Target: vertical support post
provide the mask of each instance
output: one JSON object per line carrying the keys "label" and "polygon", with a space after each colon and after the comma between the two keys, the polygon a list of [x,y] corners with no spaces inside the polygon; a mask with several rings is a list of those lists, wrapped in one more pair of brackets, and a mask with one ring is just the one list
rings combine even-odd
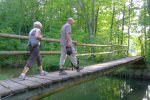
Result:
{"label": "vertical support post", "polygon": [[[83,46],[84,50],[84,55],[86,52],[86,46]],[[84,60],[86,63],[86,56],[84,56]]]}
{"label": "vertical support post", "polygon": [[130,9],[132,2],[132,0],[130,2],[129,9],[128,7],[129,11],[129,15],[127,16],[129,16],[128,25],[128,47],[127,56],[129,56],[130,43],[130,30],[131,22],[130,24],[131,20],[130,17],[131,13],[131,9]]}
{"label": "vertical support post", "polygon": [[[93,64],[94,60],[94,55],[92,54],[91,55],[90,59],[91,57],[91,64]],[[91,53],[93,53],[95,52],[93,52],[94,48],[95,47],[91,46]]]}
{"label": "vertical support post", "polygon": [[113,5],[113,9],[112,7],[113,10],[111,22],[110,33],[110,40],[109,41],[111,46],[110,51],[111,53],[112,51],[111,57],[110,55],[110,60],[112,60],[113,50],[112,46],[113,48],[112,39],[113,27],[114,19],[115,9],[114,2]]}

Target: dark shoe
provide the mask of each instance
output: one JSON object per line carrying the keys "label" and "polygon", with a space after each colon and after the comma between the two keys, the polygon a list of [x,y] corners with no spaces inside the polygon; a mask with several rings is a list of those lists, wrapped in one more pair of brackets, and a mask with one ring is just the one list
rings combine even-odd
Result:
{"label": "dark shoe", "polygon": [[75,68],[77,72],[78,72],[84,68],[80,68],[79,66],[76,66]]}
{"label": "dark shoe", "polygon": [[62,75],[66,75],[67,73],[63,70],[65,69],[59,69],[59,74]]}

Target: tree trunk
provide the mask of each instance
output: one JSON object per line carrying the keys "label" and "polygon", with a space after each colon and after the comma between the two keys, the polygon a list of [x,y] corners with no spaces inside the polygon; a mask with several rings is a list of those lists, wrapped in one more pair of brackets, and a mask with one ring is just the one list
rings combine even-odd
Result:
{"label": "tree trunk", "polygon": [[146,20],[146,1],[144,0],[144,46],[145,50],[144,51],[144,55],[148,54],[147,53],[147,39],[146,26],[145,24]]}
{"label": "tree trunk", "polygon": [[[148,24],[149,24],[148,27],[149,27],[149,29],[147,33],[148,33],[148,38],[149,38],[148,44],[150,43],[150,19]],[[147,9],[148,10],[148,14],[150,16],[150,0],[147,0],[147,6],[149,7]],[[148,45],[148,50],[150,50],[150,45]],[[150,52],[150,51],[149,52]]]}
{"label": "tree trunk", "polygon": [[129,15],[128,22],[128,48],[127,57],[129,54],[130,42],[130,29],[131,25],[130,20],[131,15],[130,17],[131,13],[131,9],[130,8],[132,1],[133,0],[131,0],[130,4],[128,10],[129,8],[128,12],[129,10],[129,14],[128,17]]}
{"label": "tree trunk", "polygon": [[123,44],[124,38],[124,33],[123,35],[124,30],[124,26],[125,16],[125,3],[124,5],[123,15],[122,22],[122,31],[121,40],[121,44]]}
{"label": "tree trunk", "polygon": [[89,18],[89,17],[85,9],[85,5],[82,1],[81,3],[81,0],[77,0],[79,5],[80,5],[82,11],[84,15],[86,22],[86,26],[87,24],[89,34],[92,34],[92,29],[90,25]]}
{"label": "tree trunk", "polygon": [[112,44],[112,39],[113,27],[114,19],[115,7],[113,5],[113,12],[111,21],[110,34],[110,39],[109,40],[111,46]]}
{"label": "tree trunk", "polygon": [[97,28],[98,22],[99,10],[99,5],[96,11],[95,20],[95,30],[94,31],[96,32],[94,32],[96,36],[97,32],[98,26]]}
{"label": "tree trunk", "polygon": [[[113,3],[113,10],[111,22],[110,31],[110,37],[109,41],[111,46],[110,51],[111,53],[113,50],[113,46],[112,43],[113,45],[112,40],[113,27],[114,19],[115,11],[115,7]],[[111,55],[110,59],[112,59],[112,56],[114,55]]]}

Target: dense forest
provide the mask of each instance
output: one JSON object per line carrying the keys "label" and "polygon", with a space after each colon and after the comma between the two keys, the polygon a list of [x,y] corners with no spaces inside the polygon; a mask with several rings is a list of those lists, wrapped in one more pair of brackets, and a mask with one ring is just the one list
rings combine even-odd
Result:
{"label": "dense forest", "polygon": [[[80,43],[96,44],[107,45],[114,45],[113,48],[96,48],[92,49],[86,48],[86,52],[98,52],[116,50],[122,50],[111,55],[113,59],[118,59],[116,58],[123,57],[133,55],[141,55],[146,57],[147,63],[150,63],[150,0],[0,0],[0,33],[3,34],[7,33],[8,34],[24,35],[27,36],[29,31],[32,27],[34,21],[40,21],[43,25],[42,32],[44,37],[48,38],[59,39],[60,37],[60,31],[63,24],[66,23],[68,17],[72,17],[76,21],[72,28],[72,36],[74,40]],[[27,41],[21,40],[1,38],[0,41],[0,51],[22,51],[27,50]],[[0,59],[1,60],[0,64],[1,66],[7,63],[20,63],[24,62],[27,58],[26,56],[19,56],[15,57],[5,56],[1,56]],[[49,51],[50,50],[56,51],[60,49],[60,45],[57,43],[52,43],[42,42],[41,50]],[[107,54],[105,55],[101,55],[95,56],[96,60],[98,61],[110,59],[109,55]],[[42,58],[46,65],[53,64],[46,61],[50,60],[58,66],[58,62],[46,56]],[[82,48],[79,48],[77,52],[82,53]],[[124,49],[129,51],[125,53]],[[126,44],[128,46],[122,46]]]}

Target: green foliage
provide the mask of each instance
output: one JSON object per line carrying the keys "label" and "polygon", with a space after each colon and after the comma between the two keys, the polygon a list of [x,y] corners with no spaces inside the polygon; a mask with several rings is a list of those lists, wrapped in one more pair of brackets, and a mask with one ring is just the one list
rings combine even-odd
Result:
{"label": "green foliage", "polygon": [[[129,17],[129,7],[124,5],[128,0],[119,0],[115,1],[109,0],[94,0],[94,4],[90,1],[85,0],[45,0],[41,1],[35,0],[2,0],[0,3],[0,33],[6,33],[24,35],[28,35],[29,31],[32,27],[33,21],[39,20],[43,25],[42,32],[45,37],[49,38],[60,39],[60,33],[62,25],[66,23],[68,17],[73,17],[76,21],[72,28],[72,36],[74,41],[78,41],[78,43],[92,43],[105,45],[109,45],[112,40],[112,43],[113,44],[128,44],[128,37],[127,32],[123,32],[122,26],[127,27],[129,24],[128,20]],[[18,40],[12,39],[0,39],[0,50],[12,50],[21,51],[28,50],[27,41]],[[60,47],[59,43],[41,42],[41,51],[59,51]],[[77,47],[78,53],[87,53],[92,52],[91,47]],[[109,52],[111,49],[107,47],[106,48],[100,47],[95,47],[93,52]],[[94,59],[97,61],[107,60],[109,57],[109,55],[96,55]],[[120,53],[115,53],[113,58],[119,58],[125,56],[124,52],[118,52]],[[49,56],[43,59],[45,66],[50,66],[46,59],[50,60]],[[135,18],[136,14],[132,8],[131,11],[131,18]],[[125,8],[124,22],[123,26],[123,18],[121,18],[121,15],[123,12]],[[89,31],[90,25],[93,33],[93,39],[91,39],[91,32]],[[112,7],[115,7],[114,20],[112,17],[113,11]],[[118,50],[123,49],[120,47],[116,47],[113,49]],[[140,49],[138,42],[135,48],[136,49]],[[111,24],[113,19],[113,25],[112,29],[111,28]],[[27,58],[22,56],[24,58],[19,58],[24,60]],[[111,33],[113,38],[110,41]],[[79,1],[84,5],[79,5]],[[139,42],[136,39],[132,41]],[[53,59],[60,60],[57,57]],[[83,11],[82,6],[85,6]],[[88,59],[91,57],[85,57]],[[116,18],[119,16],[120,18]],[[111,29],[112,33],[110,31]],[[59,63],[54,61],[56,63]],[[7,59],[3,60],[4,61]]]}
{"label": "green foliage", "polygon": [[146,60],[149,65],[150,65],[150,49],[146,50],[148,51],[146,55]]}
{"label": "green foliage", "polygon": [[51,55],[43,57],[43,61],[42,59],[43,62],[41,63],[45,64],[43,66],[44,69],[49,70],[58,70],[59,68],[59,56],[54,56]]}

